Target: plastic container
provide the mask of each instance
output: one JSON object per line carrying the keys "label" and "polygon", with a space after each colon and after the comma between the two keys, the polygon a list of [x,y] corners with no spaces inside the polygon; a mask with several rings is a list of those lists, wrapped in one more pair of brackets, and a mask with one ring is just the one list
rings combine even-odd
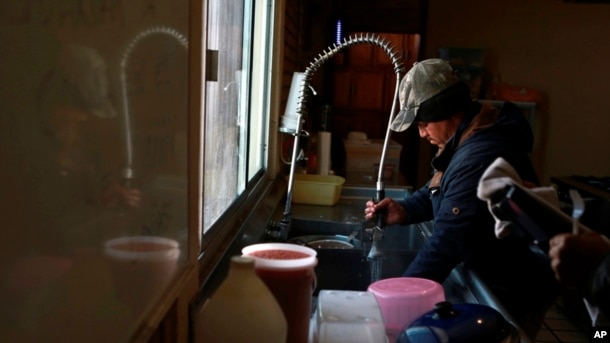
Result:
{"label": "plastic container", "polygon": [[[242,249],[242,255],[254,258],[256,268],[273,269],[300,268],[313,268],[317,263],[317,252],[310,248],[294,244],[284,243],[261,243],[257,244],[249,245]],[[302,253],[307,256],[294,259],[262,258],[256,257],[257,253],[265,251],[275,251],[278,250],[286,250],[292,252]]]}
{"label": "plastic container", "polygon": [[[346,151],[346,170],[352,170],[357,171],[366,170],[372,173],[374,170],[375,164],[379,163],[383,149],[384,139],[375,139],[363,141],[346,139],[344,140],[344,144]],[[401,145],[395,141],[391,140],[388,143],[384,164],[387,165],[393,164],[398,166],[400,158]]]}
{"label": "plastic container", "polygon": [[254,258],[256,273],[267,286],[282,309],[288,325],[287,342],[294,343],[307,343],[309,335],[313,293],[316,287],[316,276],[314,268],[317,264],[317,252],[313,249],[295,244],[281,243],[260,243],[247,246],[242,249],[242,255]]}
{"label": "plastic container", "polygon": [[127,236],[108,240],[104,244],[104,253],[111,272],[114,291],[118,299],[129,306],[132,310],[138,313],[169,283],[178,266],[178,261],[181,252],[177,241],[165,237],[149,236]]}
{"label": "plastic container", "polygon": [[[346,178],[350,184],[367,184],[374,183],[377,179],[378,173],[377,169],[381,158],[384,143],[384,139],[344,139],[344,144],[346,151],[346,163],[345,174]],[[393,183],[397,181],[398,169],[400,158],[401,145],[395,141],[389,140],[384,162],[384,168],[394,167],[390,170],[386,169],[383,174],[391,174],[391,177],[387,177],[385,181]]]}
{"label": "plastic container", "polygon": [[391,342],[393,343],[404,327],[408,325],[425,313],[431,311],[434,307],[434,305],[445,300],[444,290],[440,284],[434,281],[422,278],[408,277],[399,277],[380,280],[373,283],[368,287],[368,291],[374,294],[380,308],[385,326],[386,332]]}
{"label": "plastic container", "polygon": [[381,312],[375,296],[371,292],[327,290],[321,290],[318,295],[318,304],[314,321],[312,342],[317,343],[387,343],[387,338]]}
{"label": "plastic container", "polygon": [[270,290],[255,273],[255,263],[253,258],[232,256],[228,275],[212,296],[203,306],[196,320],[195,343],[231,342],[236,343],[285,343],[287,335],[287,323],[281,308]]}
{"label": "plastic container", "polygon": [[292,199],[292,203],[303,204],[326,205],[331,206],[336,204],[340,198],[342,187],[345,181],[343,177],[332,175],[302,174],[295,174],[294,179]]}

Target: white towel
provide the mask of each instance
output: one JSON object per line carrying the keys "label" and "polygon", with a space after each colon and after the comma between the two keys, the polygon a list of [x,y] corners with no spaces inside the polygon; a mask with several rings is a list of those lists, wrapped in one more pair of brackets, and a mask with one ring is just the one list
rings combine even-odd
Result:
{"label": "white towel", "polygon": [[487,202],[489,210],[496,221],[495,226],[495,234],[497,238],[503,238],[509,235],[511,231],[510,222],[501,220],[495,216],[491,210],[491,197],[494,193],[508,185],[514,185],[535,196],[544,201],[549,203],[556,208],[559,208],[559,200],[556,190],[552,187],[544,187],[528,188],[523,185],[523,182],[516,171],[507,161],[500,157],[495,160],[484,172],[478,184],[477,193],[478,198]]}
{"label": "white towel", "polygon": [[[501,158],[497,158],[486,170],[480,179],[477,191],[477,195],[482,201],[487,201],[490,212],[496,221],[495,226],[495,233],[497,238],[504,238],[510,234],[510,222],[500,220],[495,216],[491,210],[491,204],[490,197],[497,191],[502,189],[507,185],[514,185],[520,188],[559,209],[559,202],[556,190],[552,187],[547,187],[527,188],[522,185],[522,181],[515,170],[508,162]],[[599,310],[597,306],[590,304],[587,300],[583,298],[585,306],[591,320],[592,326],[605,326],[610,325],[610,321]]]}

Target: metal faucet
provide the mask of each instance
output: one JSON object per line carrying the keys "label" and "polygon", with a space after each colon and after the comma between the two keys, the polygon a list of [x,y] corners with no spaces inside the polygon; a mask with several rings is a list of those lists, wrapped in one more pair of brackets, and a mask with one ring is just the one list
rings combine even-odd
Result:
{"label": "metal faucet", "polygon": [[153,34],[159,34],[169,36],[176,39],[181,46],[188,50],[188,38],[173,28],[160,26],[150,28],[138,33],[129,43],[120,61],[120,71],[121,93],[123,104],[123,120],[125,140],[126,158],[125,166],[121,172],[121,176],[126,184],[129,184],[134,177],[133,158],[133,144],[130,109],[128,100],[127,87],[128,83],[126,70],[131,53],[141,40]]}
{"label": "metal faucet", "polygon": [[[310,83],[313,73],[323,64],[339,52],[350,46],[358,44],[372,44],[381,47],[389,57],[392,63],[396,77],[396,83],[393,101],[379,165],[379,170],[376,185],[376,200],[379,201],[385,197],[385,188],[383,178],[384,163],[387,149],[389,144],[391,131],[390,127],[394,117],[398,100],[399,85],[404,68],[396,50],[390,42],[383,38],[375,34],[367,33],[363,33],[347,37],[340,43],[336,43],[329,47],[316,57],[305,70],[303,78],[300,84],[296,113],[296,129],[294,132],[295,139],[292,154],[292,161],[288,178],[288,184],[285,208],[282,219],[279,224],[279,232],[275,235],[282,240],[286,240],[289,234],[291,223],[291,209],[293,186],[296,162],[299,151],[299,137],[301,136],[303,120],[306,114],[305,105],[307,101],[306,90],[311,88]],[[373,235],[373,241],[371,251],[368,257],[375,258],[379,253],[377,250],[377,243],[383,236],[384,225],[382,216],[380,215],[379,222]]]}

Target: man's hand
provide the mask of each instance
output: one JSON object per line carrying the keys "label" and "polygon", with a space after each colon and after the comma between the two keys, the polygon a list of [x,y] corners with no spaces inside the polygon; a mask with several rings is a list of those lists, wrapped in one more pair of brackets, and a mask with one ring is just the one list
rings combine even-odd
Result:
{"label": "man's hand", "polygon": [[103,193],[102,198],[102,202],[104,206],[111,207],[116,207],[120,204],[135,208],[140,206],[141,200],[141,191],[136,188],[122,186],[122,185],[118,183],[114,183],[106,189]]}
{"label": "man's hand", "polygon": [[391,198],[386,198],[377,203],[370,200],[366,202],[366,206],[364,211],[366,220],[373,220],[378,212],[385,210],[385,216],[386,214],[385,223],[387,225],[402,224],[406,222],[407,218],[407,214],[404,208]]}
{"label": "man's hand", "polygon": [[577,288],[584,287],[588,281],[591,274],[599,262],[605,255],[610,253],[610,243],[605,237],[598,233],[592,232],[577,235],[569,233],[564,233],[556,235],[549,241],[550,248],[549,253],[551,260],[551,266],[558,281],[559,281],[569,288]]}

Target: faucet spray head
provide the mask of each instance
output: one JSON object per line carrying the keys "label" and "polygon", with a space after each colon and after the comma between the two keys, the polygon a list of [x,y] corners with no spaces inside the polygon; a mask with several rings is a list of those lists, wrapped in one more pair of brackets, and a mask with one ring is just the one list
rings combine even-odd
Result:
{"label": "faucet spray head", "polygon": [[378,242],[382,239],[383,235],[383,229],[376,225],[373,229],[373,236],[371,248],[369,251],[367,258],[368,261],[376,260],[383,257],[383,253],[382,252],[378,247]]}

